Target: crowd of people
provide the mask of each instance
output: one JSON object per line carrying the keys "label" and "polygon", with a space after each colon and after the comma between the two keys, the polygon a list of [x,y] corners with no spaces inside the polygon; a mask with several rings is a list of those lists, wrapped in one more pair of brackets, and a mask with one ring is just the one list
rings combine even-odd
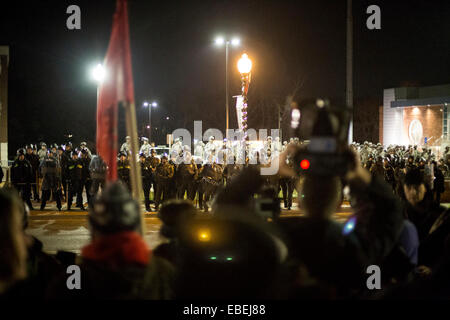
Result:
{"label": "crowd of people", "polygon": [[418,168],[424,175],[427,188],[432,195],[435,202],[440,203],[441,194],[445,191],[445,178],[449,176],[450,154],[450,147],[446,147],[441,158],[437,158],[430,148],[420,148],[417,146],[395,146],[391,145],[385,148],[379,143],[375,144],[365,142],[362,144],[354,143],[350,146],[360,154],[360,159],[364,167],[372,173],[380,176],[384,178],[386,182],[390,184],[397,195],[403,198],[403,182],[406,172],[414,168]]}
{"label": "crowd of people", "polygon": [[[332,175],[319,177],[310,174],[298,175],[292,162],[296,152],[304,146],[294,140],[279,152],[280,166],[278,173],[272,177],[260,175],[259,167],[265,164],[245,165],[222,181],[226,166],[215,161],[211,155],[201,164],[193,162],[173,164],[163,155],[160,160],[150,148],[148,158],[142,152],[139,157],[144,179],[150,179],[156,173],[156,204],[162,224],[160,231],[163,242],[151,251],[144,240],[138,202],[132,198],[126,180],[120,172],[128,166],[129,150],[120,155],[118,168],[120,181],[103,186],[101,181],[97,186],[103,189],[101,193],[90,193],[88,217],[92,241],[83,248],[79,257],[61,251],[53,257],[44,253],[40,241],[27,235],[28,199],[20,200],[17,190],[24,192],[20,184],[0,190],[0,251],[0,298],[29,297],[55,299],[188,299],[196,298],[219,299],[251,298],[270,299],[355,299],[450,298],[450,213],[433,194],[437,178],[433,155],[426,150],[420,151],[416,148],[390,147],[386,148],[371,144],[353,144],[354,164],[343,176]],[[68,160],[68,198],[87,186],[83,171],[91,173],[90,180],[97,179],[95,175],[106,168],[100,158],[96,164],[89,150],[80,146],[81,159],[72,151]],[[280,217],[278,193],[282,180],[288,180],[290,186],[284,190],[299,189],[298,204],[304,216]],[[47,175],[58,173],[58,155],[41,149],[43,156],[38,167],[44,176],[43,191],[55,191]],[[204,214],[196,208],[192,200],[199,180],[207,186],[213,186],[212,190],[199,188],[210,197],[214,197],[211,214]],[[349,187],[349,199],[354,213],[345,224],[338,223],[332,216],[342,203],[344,185]],[[76,263],[81,269],[80,290],[68,288],[66,268]],[[378,266],[382,277],[372,285],[380,290],[370,290],[368,266]],[[64,150],[59,150],[60,159],[71,147],[69,143]],[[20,153],[18,159],[23,162],[26,154]],[[271,203],[262,211],[262,203]],[[42,197],[47,200],[50,195],[43,193]],[[25,153],[34,154],[32,148]],[[215,179],[213,183],[204,180]]]}

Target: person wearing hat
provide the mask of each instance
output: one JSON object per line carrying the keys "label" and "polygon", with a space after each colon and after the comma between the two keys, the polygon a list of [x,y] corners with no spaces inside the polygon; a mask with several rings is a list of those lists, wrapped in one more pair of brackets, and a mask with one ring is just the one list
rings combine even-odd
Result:
{"label": "person wearing hat", "polygon": [[176,138],[170,150],[170,154],[175,154],[179,155],[181,153],[183,148],[182,141],[181,137],[177,137],[179,138]]}
{"label": "person wearing hat", "polygon": [[123,151],[124,152],[120,152],[119,157],[119,159],[117,165],[118,175],[118,179],[124,182],[124,184],[128,186],[129,190],[131,190],[130,171],[130,164],[128,159],[127,158],[127,153]]}
{"label": "person wearing hat", "polygon": [[157,188],[155,198],[155,209],[157,210],[160,204],[170,198],[170,182],[174,175],[174,169],[172,165],[168,161],[167,157],[163,156],[161,159],[161,163],[156,167],[156,174]]}
{"label": "person wearing hat", "polygon": [[152,175],[152,172],[150,164],[147,160],[146,162],[146,157],[144,153],[140,153],[139,158],[139,163],[141,167],[142,183],[144,195],[144,199],[146,210],[146,211],[150,212],[151,211],[150,204],[150,191]]}
{"label": "person wearing hat", "polygon": [[122,152],[126,154],[127,156],[130,152],[131,148],[131,140],[130,136],[126,136],[126,140],[122,145],[120,149],[121,154]]}
{"label": "person wearing hat", "polygon": [[37,153],[39,157],[39,161],[41,162],[46,156],[48,152],[46,143],[45,142],[41,142],[41,145],[40,143],[41,148]]}
{"label": "person wearing hat", "polygon": [[25,155],[25,149],[19,149],[16,155],[18,155],[11,168],[11,180],[12,184],[19,193],[24,202],[29,206],[30,210],[34,210],[30,199],[31,197],[31,192],[32,172],[32,167],[29,161],[26,160]]}
{"label": "person wearing hat", "polygon": [[209,155],[214,155],[215,157],[216,150],[215,137],[210,135],[208,143],[206,143],[204,150],[204,159],[207,159],[211,156]]}
{"label": "person wearing hat", "polygon": [[82,177],[83,165],[82,160],[78,158],[78,154],[76,152],[72,152],[71,158],[67,162],[67,166],[66,170],[67,174],[67,184],[68,188],[67,205],[67,210],[70,211],[72,205],[73,197],[76,196],[76,203],[77,207],[84,211],[85,209],[83,205],[82,196]]}
{"label": "person wearing hat", "polygon": [[150,155],[151,146],[150,146],[148,138],[144,137],[142,137],[143,144],[140,149],[140,152],[138,153],[142,153],[146,156],[144,157],[149,157]]}
{"label": "person wearing hat", "polygon": [[27,145],[26,150],[25,159],[31,164],[32,170],[32,179],[31,186],[33,193],[33,197],[35,201],[40,201],[39,196],[39,194],[37,188],[38,174],[39,162],[39,158],[37,154],[33,153],[33,146],[31,145]]}
{"label": "person wearing hat", "polygon": [[53,197],[56,201],[58,210],[61,211],[61,203],[60,194],[61,186],[60,165],[56,158],[54,154],[50,152],[44,159],[45,160],[41,161],[39,169],[42,176],[43,176],[42,185],[41,207],[41,211],[45,210],[46,202],[50,199],[50,195],[53,194]]}
{"label": "person wearing hat", "polygon": [[174,298],[172,285],[175,275],[175,271],[172,265],[166,260],[153,255],[142,236],[141,232],[141,219],[138,202],[133,199],[126,186],[122,182],[118,181],[107,185],[104,191],[93,200],[93,205],[88,217],[91,235],[91,242],[81,250],[81,261],[79,265],[81,272],[81,290],[70,290],[67,285],[67,272],[62,273],[50,283],[47,291],[46,298],[51,299],[70,299],[93,300],[101,299],[114,300],[164,300]]}
{"label": "person wearing hat", "polygon": [[203,159],[204,155],[204,143],[200,140],[198,140],[198,141],[194,139],[194,156],[195,156],[199,158]]}

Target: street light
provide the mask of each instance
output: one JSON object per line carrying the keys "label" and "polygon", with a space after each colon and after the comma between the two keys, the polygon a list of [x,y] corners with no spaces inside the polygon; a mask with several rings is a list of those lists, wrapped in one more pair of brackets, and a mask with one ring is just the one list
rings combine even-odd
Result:
{"label": "street light", "polygon": [[247,111],[248,99],[247,97],[249,85],[251,80],[251,76],[252,62],[245,52],[241,57],[238,62],[237,67],[241,75],[242,87],[242,95],[243,99],[242,112],[242,127],[244,134],[244,142],[247,138]]}
{"label": "street light", "polygon": [[243,53],[241,57],[238,62],[238,69],[241,74],[248,74],[251,72],[252,66],[252,61],[251,61],[246,53]]}
{"label": "street light", "polygon": [[104,80],[106,73],[104,67],[99,62],[91,71],[91,78],[99,84]]}
{"label": "street light", "polygon": [[151,114],[152,108],[155,108],[159,105],[155,102],[150,103],[146,101],[144,101],[143,105],[144,107],[148,107],[149,111],[149,125],[147,127],[149,130],[149,140],[150,144],[152,142],[151,137]]}
{"label": "street light", "polygon": [[226,68],[225,72],[226,76],[225,83],[226,81],[226,129],[228,132],[229,126],[229,95],[228,74],[228,54],[230,42],[232,46],[238,46],[240,43],[240,39],[236,37],[230,40],[220,36],[215,39],[215,43],[216,45],[221,46],[225,43],[226,55]]}

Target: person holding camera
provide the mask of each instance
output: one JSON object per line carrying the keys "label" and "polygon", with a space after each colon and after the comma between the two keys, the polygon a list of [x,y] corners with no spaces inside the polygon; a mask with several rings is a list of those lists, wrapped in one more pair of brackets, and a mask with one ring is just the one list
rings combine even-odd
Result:
{"label": "person holding camera", "polygon": [[[399,237],[403,220],[399,202],[392,192],[390,186],[385,183],[382,178],[371,175],[369,171],[363,168],[359,160],[359,156],[354,155],[353,164],[344,177],[334,176],[324,176],[319,179],[316,175],[306,174],[300,190],[303,196],[299,198],[299,205],[305,213],[305,217],[293,217],[278,221],[286,235],[291,261],[301,261],[306,267],[311,276],[342,296],[347,296],[355,290],[362,289],[366,283],[366,277],[365,270],[369,265],[381,263],[394,247]],[[349,186],[355,203],[355,214],[349,222],[343,226],[334,220],[332,216],[341,203],[342,182],[346,182]],[[294,176],[294,171],[280,160],[280,172],[286,176]]]}

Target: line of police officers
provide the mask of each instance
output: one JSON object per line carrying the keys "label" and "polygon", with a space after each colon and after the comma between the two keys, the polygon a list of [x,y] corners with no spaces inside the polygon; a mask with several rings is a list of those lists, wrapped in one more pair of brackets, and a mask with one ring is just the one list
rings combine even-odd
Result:
{"label": "line of police officers", "polygon": [[[29,145],[24,149],[19,149],[15,160],[11,168],[11,183],[17,189],[28,206],[33,209],[31,202],[32,190],[35,201],[41,201],[41,210],[45,209],[47,202],[52,196],[56,203],[58,210],[62,209],[62,200],[67,201],[67,210],[71,210],[73,199],[76,196],[76,206],[85,211],[82,195],[85,190],[89,204],[92,197],[104,183],[106,171],[106,164],[98,157],[92,155],[85,142],[82,142],[79,148],[73,150],[72,144],[68,143],[65,147],[53,145],[48,149],[46,143],[41,143],[41,147],[38,151],[34,145]],[[39,197],[39,188],[41,191],[41,197]]]}
{"label": "line of police officers", "polygon": [[[78,208],[85,210],[82,195],[84,190],[89,205],[93,196],[104,186],[107,167],[101,158],[92,154],[84,142],[74,150],[71,142],[63,146],[52,145],[48,150],[45,143],[41,143],[41,147],[38,151],[36,146],[29,145],[24,149],[19,149],[18,155],[11,169],[11,182],[19,191],[26,203],[32,208],[31,200],[31,190],[35,201],[41,200],[41,210],[44,210],[47,202],[52,196],[61,211],[61,200],[67,201],[67,210],[71,209],[74,196]],[[193,202],[198,198],[198,207],[203,210],[208,211],[209,203],[216,191],[241,170],[243,166],[251,165],[252,161],[247,157],[246,164],[236,164],[236,154],[224,155],[225,163],[219,163],[216,150],[211,149],[209,153],[205,153],[205,159],[194,159],[188,149],[184,147],[175,153],[171,153],[170,159],[166,156],[160,157],[148,142],[148,138],[143,138],[144,143],[141,147],[139,157],[143,182],[144,201],[147,211],[151,211],[152,201],[156,211],[163,201],[173,198],[186,198]],[[269,176],[266,183],[277,190],[283,190],[284,207],[290,209],[292,205],[292,196],[296,183],[293,179],[281,178],[275,176]],[[129,138],[121,147],[117,165],[118,176],[130,189],[130,165],[131,157]],[[266,157],[270,160],[271,139],[269,136],[267,147]],[[176,162],[177,155],[183,160],[180,164]],[[154,193],[153,202],[150,198],[152,187]],[[39,184],[42,191],[41,199],[39,199]],[[227,161],[231,156],[233,163]]]}

